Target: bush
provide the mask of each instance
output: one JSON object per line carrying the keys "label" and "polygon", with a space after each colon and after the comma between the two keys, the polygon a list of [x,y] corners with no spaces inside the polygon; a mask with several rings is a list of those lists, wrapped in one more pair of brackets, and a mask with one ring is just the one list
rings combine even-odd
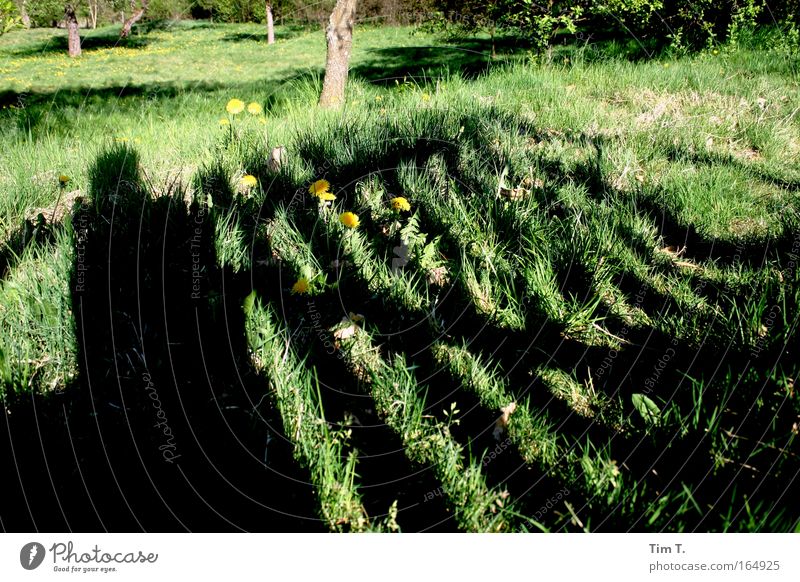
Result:
{"label": "bush", "polygon": [[20,16],[14,3],[10,0],[0,0],[0,36],[19,25],[20,21]]}
{"label": "bush", "polygon": [[561,38],[567,41],[574,40],[577,33],[584,33],[591,38],[622,41],[634,38],[658,48],[668,46],[676,50],[693,50],[705,48],[721,42],[728,42],[733,45],[748,44],[752,42],[756,30],[760,25],[779,24],[790,33],[796,29],[800,12],[800,0],[767,4],[766,0],[502,0],[494,2],[486,2],[479,0],[436,0],[435,5],[450,28],[471,30],[496,28],[505,29],[527,38],[541,50]]}
{"label": "bush", "polygon": [[241,22],[260,21],[264,19],[265,15],[265,5],[264,0],[196,0],[195,4],[202,9],[206,11],[216,20],[227,22]]}
{"label": "bush", "polygon": [[35,2],[27,2],[27,10],[33,26],[45,27],[48,26],[54,26],[64,18],[64,2],[61,0],[38,0]]}
{"label": "bush", "polygon": [[189,0],[150,0],[146,16],[149,19],[180,19],[189,16],[191,8],[191,4]]}

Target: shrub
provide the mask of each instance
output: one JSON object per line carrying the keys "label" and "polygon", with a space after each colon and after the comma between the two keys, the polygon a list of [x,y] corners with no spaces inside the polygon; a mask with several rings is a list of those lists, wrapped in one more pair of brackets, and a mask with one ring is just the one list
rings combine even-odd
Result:
{"label": "shrub", "polygon": [[497,2],[437,0],[436,7],[450,30],[504,29],[527,39],[540,50],[554,43],[557,39],[574,40],[577,33],[584,33],[593,39],[622,40],[635,38],[658,47],[670,46],[674,50],[693,50],[705,48],[720,42],[728,42],[734,45],[751,42],[758,26],[765,24],[780,24],[790,33],[795,29],[800,6],[798,0],[768,6],[765,0],[503,0]]}
{"label": "shrub", "polygon": [[15,5],[11,0],[0,0],[0,36],[20,24],[20,20],[19,14]]}
{"label": "shrub", "polygon": [[27,9],[29,16],[33,25],[41,27],[46,26],[54,26],[64,18],[64,2],[61,0],[38,0],[35,2],[27,2]]}
{"label": "shrub", "polygon": [[179,19],[188,16],[191,8],[189,0],[150,0],[146,15],[147,19]]}

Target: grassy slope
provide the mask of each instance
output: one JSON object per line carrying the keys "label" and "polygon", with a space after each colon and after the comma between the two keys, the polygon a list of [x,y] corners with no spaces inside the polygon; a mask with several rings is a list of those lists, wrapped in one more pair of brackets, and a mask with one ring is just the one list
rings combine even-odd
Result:
{"label": "grassy slope", "polygon": [[[11,268],[0,293],[5,390],[49,389],[75,374],[76,362],[47,357],[59,345],[67,356],[76,352],[64,270],[38,268],[44,251],[68,261],[73,231],[21,225],[34,208],[50,206],[59,195],[58,174],[70,175],[68,189],[107,195],[94,175],[99,153],[112,145],[129,145],[138,152],[147,190],[178,193],[177,182],[191,188],[193,175],[216,201],[216,261],[234,271],[259,270],[249,259],[250,215],[259,207],[265,219],[297,189],[323,174],[341,188],[339,205],[369,217],[354,282],[374,263],[369,281],[350,284],[371,324],[386,335],[438,295],[435,286],[420,284],[429,265],[412,258],[421,275],[401,294],[381,262],[396,235],[380,201],[390,191],[408,196],[430,235],[439,234],[460,307],[467,306],[468,321],[525,345],[533,336],[554,361],[481,340],[468,350],[494,366],[529,413],[541,409],[558,422],[560,459],[547,458],[543,472],[571,485],[572,501],[530,528],[604,527],[786,529],[796,517],[769,511],[769,501],[748,502],[731,479],[754,467],[758,479],[774,475],[773,496],[792,481],[792,457],[769,455],[794,443],[791,420],[798,408],[791,364],[770,368],[797,315],[797,273],[789,255],[798,225],[800,131],[797,57],[776,52],[727,52],[659,62],[590,61],[585,51],[564,51],[547,64],[497,64],[489,76],[465,79],[444,69],[477,71],[488,62],[485,54],[459,50],[405,29],[359,29],[353,57],[354,80],[343,119],[313,109],[324,42],[319,31],[281,30],[275,47],[264,46],[261,27],[184,24],[136,36],[129,47],[114,48],[113,29],[95,32],[82,59],[70,62],[58,48],[64,39],[47,31],[14,32],[0,40],[0,94],[7,106],[1,116],[0,232],[11,244],[2,257]],[[303,207],[290,215],[324,267],[339,254],[314,226],[316,214]],[[266,124],[245,114],[230,127],[218,125],[231,96],[264,104]],[[219,205],[223,192],[244,173],[256,173],[264,187],[247,200]],[[631,396],[653,386],[663,420],[648,428],[631,405]],[[677,474],[681,450],[699,449],[702,463],[673,482],[648,474],[667,444],[662,475]],[[290,153],[290,167],[277,179],[262,167],[266,145],[286,144]],[[390,352],[413,354],[416,340],[437,339],[437,321],[389,344]],[[657,383],[652,372],[674,336],[686,346]],[[723,516],[704,526],[698,503],[711,508],[719,492]],[[492,198],[499,186],[526,192],[522,205]],[[625,353],[614,365],[615,377],[598,381],[610,348]],[[529,516],[539,507],[512,478],[510,487]],[[692,355],[702,345],[709,361],[721,360],[721,370],[692,366]],[[756,351],[767,353],[744,375],[735,358]],[[319,304],[335,311],[337,290],[321,285]],[[555,396],[549,400],[524,386],[532,374]],[[303,308],[289,299],[291,325],[304,329]],[[472,387],[486,404],[498,391],[487,382]],[[739,414],[755,403],[757,411],[746,430]],[[430,143],[447,144],[445,157],[431,156]],[[390,168],[375,184],[363,174],[381,168]],[[712,484],[697,492],[708,460]],[[782,321],[769,322],[772,304],[782,305]],[[286,258],[288,278],[304,271]],[[561,335],[568,347],[546,343]],[[20,310],[21,288],[31,300]],[[729,405],[732,387],[744,382]],[[483,275],[486,256],[494,268]],[[393,308],[384,314],[382,295]],[[286,281],[277,296],[289,296]]]}

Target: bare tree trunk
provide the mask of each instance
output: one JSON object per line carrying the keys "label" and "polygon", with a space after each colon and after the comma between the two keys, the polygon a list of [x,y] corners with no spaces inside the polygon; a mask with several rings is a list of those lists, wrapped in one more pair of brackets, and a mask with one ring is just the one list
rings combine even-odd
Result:
{"label": "bare tree trunk", "polygon": [[142,3],[140,9],[135,11],[128,20],[125,21],[121,30],[120,34],[120,38],[127,38],[130,34],[132,26],[141,19],[144,15],[147,9],[149,0],[142,0]]}
{"label": "bare tree trunk", "polygon": [[21,20],[26,29],[31,27],[31,20],[29,15],[27,11],[27,0],[22,0],[19,7],[20,11]]}
{"label": "bare tree trunk", "polygon": [[65,4],[65,19],[68,32],[68,53],[70,57],[76,57],[81,55],[81,43],[79,33],[79,28],[74,6],[70,3]]}
{"label": "bare tree trunk", "polygon": [[91,23],[91,28],[96,30],[98,17],[99,7],[99,0],[90,0],[88,3],[89,12]]}
{"label": "bare tree trunk", "polygon": [[267,33],[268,35],[268,44],[275,44],[272,4],[271,0],[267,0],[266,3]]}
{"label": "bare tree trunk", "polygon": [[320,107],[335,107],[343,102],[348,73],[354,19],[357,0],[338,0],[330,16],[326,32],[327,48],[327,55],[324,81],[319,103]]}

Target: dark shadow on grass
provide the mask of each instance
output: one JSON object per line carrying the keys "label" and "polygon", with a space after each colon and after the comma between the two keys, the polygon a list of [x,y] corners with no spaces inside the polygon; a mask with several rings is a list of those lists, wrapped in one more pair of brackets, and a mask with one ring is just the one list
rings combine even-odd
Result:
{"label": "dark shadow on grass", "polygon": [[469,79],[474,78],[488,70],[494,63],[490,52],[485,52],[477,48],[438,46],[398,47],[371,49],[351,67],[351,73],[355,76],[377,84],[393,85],[395,80],[410,78],[418,82],[423,81],[427,78],[435,79],[449,73],[458,73]]}
{"label": "dark shadow on grass", "polygon": [[[300,25],[283,25],[275,28],[275,37],[276,45],[296,38],[314,30],[312,27]],[[248,33],[233,33],[227,34],[220,39],[225,42],[231,42],[235,43],[250,42],[261,44],[267,44],[267,30],[265,25],[260,31]]]}
{"label": "dark shadow on grass", "polygon": [[250,367],[241,302],[250,289],[249,282],[217,266],[213,242],[214,230],[207,207],[194,203],[189,206],[179,185],[170,194],[154,199],[140,176],[136,150],[117,146],[99,155],[90,171],[92,203],[81,205],[74,214],[75,258],[70,287],[78,342],[79,378],[61,394],[29,393],[6,403],[11,414],[10,439],[0,439],[0,455],[4,467],[15,467],[19,478],[7,480],[0,513],[4,530],[140,531],[321,531],[308,476],[294,462],[275,411],[260,407],[267,385]]}
{"label": "dark shadow on grass", "polygon": [[[119,29],[107,29],[101,32],[95,32],[83,33],[81,39],[81,48],[83,52],[91,52],[97,50],[120,47],[137,49],[147,47],[151,43],[145,36],[133,35],[124,40],[119,38]],[[26,45],[22,48],[10,51],[6,53],[15,58],[38,56],[46,56],[54,54],[67,54],[68,46],[68,39],[65,33],[53,36],[46,40],[34,45]]]}

